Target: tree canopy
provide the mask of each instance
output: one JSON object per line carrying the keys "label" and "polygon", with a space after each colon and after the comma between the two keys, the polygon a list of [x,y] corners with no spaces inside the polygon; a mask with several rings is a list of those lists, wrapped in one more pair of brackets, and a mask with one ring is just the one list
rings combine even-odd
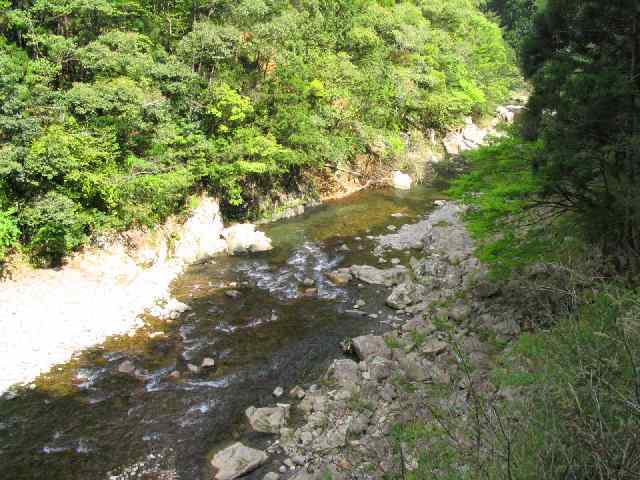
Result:
{"label": "tree canopy", "polygon": [[152,2],[144,0],[2,0],[0,15],[0,168],[0,254],[20,239],[28,251],[50,262],[86,241],[94,232],[127,228],[136,224],[151,224],[180,209],[189,193],[206,188],[220,196],[228,215],[250,214],[260,198],[301,182],[310,168],[348,164],[373,143],[394,146],[385,150],[382,161],[391,161],[401,142],[400,132],[411,129],[446,128],[468,115],[483,113],[505,97],[516,75],[499,27],[484,16],[475,0],[384,1],[362,0],[233,0]]}

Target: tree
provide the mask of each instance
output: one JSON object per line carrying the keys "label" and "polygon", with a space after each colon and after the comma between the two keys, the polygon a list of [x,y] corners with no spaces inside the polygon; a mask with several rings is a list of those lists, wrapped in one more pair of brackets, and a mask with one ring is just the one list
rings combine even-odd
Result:
{"label": "tree", "polygon": [[[605,3],[589,0],[548,0],[546,8],[536,17],[534,33],[524,46],[523,55],[525,71],[535,88],[530,104],[530,133],[544,140],[545,150],[535,165],[544,181],[546,200],[559,208],[574,212],[592,238],[603,241],[609,254],[622,254],[638,272],[640,268],[640,6],[636,0],[613,0]],[[623,261],[621,267],[630,266]]]}

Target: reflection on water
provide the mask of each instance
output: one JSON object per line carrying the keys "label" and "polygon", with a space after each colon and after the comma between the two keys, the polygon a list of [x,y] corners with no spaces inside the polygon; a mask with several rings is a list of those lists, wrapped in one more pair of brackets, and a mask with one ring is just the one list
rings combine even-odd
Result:
{"label": "reflection on water", "polygon": [[[410,222],[429,210],[433,193],[418,188],[410,192],[368,191],[316,208],[302,216],[265,227],[276,247],[272,252],[236,258],[217,258],[209,263],[193,266],[174,283],[174,295],[192,308],[172,324],[149,319],[151,327],[134,337],[113,337],[39,379],[37,389],[22,391],[15,399],[0,399],[0,473],[7,479],[178,479],[191,480],[211,478],[207,458],[212,449],[233,438],[241,438],[253,445],[262,446],[269,437],[248,432],[242,415],[247,406],[274,403],[271,393],[276,386],[290,387],[317,379],[330,359],[339,355],[339,343],[343,338],[380,330],[392,314],[383,306],[384,290],[375,287],[335,286],[326,279],[324,272],[354,263],[374,263],[372,236],[386,231],[387,226]],[[356,300],[364,300],[363,312],[381,314],[378,321],[348,312]],[[215,368],[200,368],[205,358],[215,359]],[[232,299],[224,293],[231,287],[241,295]],[[132,364],[123,374],[123,362]],[[258,479],[264,472],[253,474]]]}

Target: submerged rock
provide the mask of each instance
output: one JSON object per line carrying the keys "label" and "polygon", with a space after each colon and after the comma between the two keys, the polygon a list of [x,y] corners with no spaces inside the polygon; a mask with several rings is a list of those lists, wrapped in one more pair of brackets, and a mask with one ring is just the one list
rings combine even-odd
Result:
{"label": "submerged rock", "polygon": [[214,480],[233,480],[241,476],[254,470],[267,461],[268,455],[263,451],[248,447],[238,442],[217,453],[212,460],[211,464],[215,471]]}
{"label": "submerged rock", "polygon": [[327,278],[333,283],[337,285],[343,285],[349,283],[353,277],[351,273],[351,268],[342,268],[337,270],[330,272],[326,274]]}
{"label": "submerged rock", "polygon": [[227,252],[231,255],[246,253],[267,251],[273,248],[270,239],[263,232],[256,230],[256,226],[252,224],[238,224],[224,230],[222,233],[227,242]]}
{"label": "submerged rock", "polygon": [[257,432],[266,433],[278,434],[281,428],[286,426],[287,420],[289,416],[289,405],[282,404],[275,407],[269,407],[261,408],[249,407],[245,412],[246,415],[253,430]]}

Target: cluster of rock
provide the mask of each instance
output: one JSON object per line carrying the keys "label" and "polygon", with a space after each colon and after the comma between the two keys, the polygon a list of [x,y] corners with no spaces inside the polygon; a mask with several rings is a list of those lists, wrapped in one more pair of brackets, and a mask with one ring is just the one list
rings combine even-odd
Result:
{"label": "cluster of rock", "polygon": [[[448,157],[456,157],[464,152],[475,149],[485,144],[490,137],[500,137],[501,133],[497,128],[498,124],[503,123],[512,124],[527,108],[523,105],[503,105],[496,108],[496,115],[485,128],[477,125],[471,117],[465,118],[465,125],[461,128],[449,131],[439,142],[435,131],[431,131],[430,146],[417,151],[410,151],[409,155],[417,158],[412,159],[413,163],[420,163],[422,169],[432,164],[440,162],[445,156],[435,152],[443,150]],[[390,185],[399,190],[409,190],[414,182],[411,176],[398,170],[391,173]],[[407,143],[411,143],[408,139]]]}
{"label": "cluster of rock", "polygon": [[[342,478],[369,479],[400,475],[402,468],[411,471],[418,467],[419,450],[428,449],[430,445],[419,445],[404,452],[403,465],[399,465],[389,434],[395,425],[421,418],[427,421],[433,420],[427,405],[431,402],[455,412],[456,421],[463,423],[472,415],[469,399],[477,389],[497,398],[506,394],[490,384],[487,375],[494,347],[482,339],[490,337],[507,341],[519,332],[509,311],[493,302],[501,293],[484,279],[482,268],[472,254],[473,244],[460,219],[462,208],[453,203],[444,203],[425,222],[424,228],[412,230],[421,234],[422,256],[411,260],[411,269],[399,265],[386,269],[363,265],[356,265],[327,274],[331,280],[342,284],[353,280],[391,288],[387,302],[391,307],[403,309],[405,321],[385,335],[368,335],[351,339],[351,350],[357,357],[337,359],[331,364],[321,385],[313,385],[305,391],[298,387],[290,392],[292,403],[246,410],[248,421],[255,431],[277,434],[281,437],[266,452],[285,459],[275,471],[267,474],[264,480],[277,480],[281,474],[296,480],[318,480],[330,477],[335,480]],[[378,238],[380,249],[405,248],[400,233]],[[287,424],[292,409],[302,415],[302,421],[294,427]],[[261,452],[256,452],[253,458],[268,462]],[[448,393],[435,398],[435,387]],[[465,364],[473,364],[473,374],[468,373]],[[236,478],[217,475],[216,479]]]}

